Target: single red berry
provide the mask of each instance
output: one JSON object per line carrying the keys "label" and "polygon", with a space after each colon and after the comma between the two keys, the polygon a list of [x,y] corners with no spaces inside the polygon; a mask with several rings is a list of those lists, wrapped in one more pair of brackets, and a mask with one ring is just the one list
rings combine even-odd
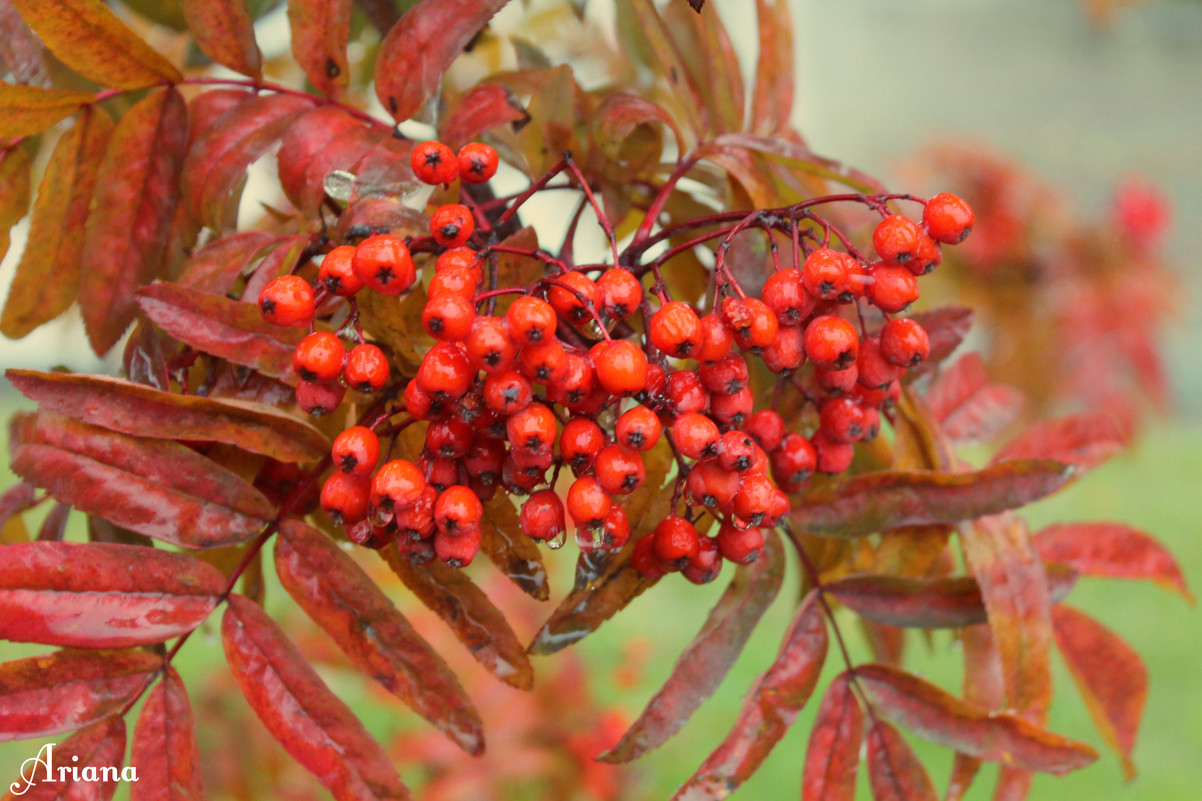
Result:
{"label": "single red berry", "polygon": [[522,346],[533,343],[548,341],[554,336],[557,324],[557,318],[554,308],[544,300],[528,296],[523,296],[516,299],[505,313],[509,326],[510,336],[517,345]]}
{"label": "single red berry", "polygon": [[900,266],[915,256],[919,247],[922,230],[917,223],[902,215],[892,214],[881,220],[874,229],[873,236],[874,249],[883,261]]}
{"label": "single red berry", "polygon": [[597,283],[580,271],[571,270],[554,277],[552,284],[547,293],[547,300],[557,313],[573,323],[579,323],[593,318],[599,304],[600,294]]}
{"label": "single red berry", "polygon": [[774,507],[776,488],[768,477],[759,473],[752,473],[742,478],[738,491],[733,500],[735,513],[741,518],[748,521],[753,525],[758,525],[771,515]]}
{"label": "single red berry", "polygon": [[645,464],[637,451],[629,450],[619,444],[610,444],[601,449],[594,460],[593,467],[596,477],[606,491],[612,495],[629,494],[642,485],[645,475]]}
{"label": "single red berry", "polygon": [[410,461],[397,459],[385,463],[373,476],[371,484],[371,503],[373,507],[389,517],[396,511],[407,508],[418,502],[427,486],[426,478],[420,469]]}
{"label": "single red berry", "polygon": [[848,286],[847,292],[840,296],[840,301],[851,301],[862,297],[867,293],[872,281],[868,266],[854,257],[847,256],[847,264]]}
{"label": "single red berry", "polygon": [[402,238],[388,234],[379,234],[366,239],[357,246],[352,259],[352,269],[365,286],[387,295],[398,295],[411,287],[416,279],[416,267],[409,250]]}
{"label": "single red berry", "polygon": [[478,284],[477,278],[470,270],[462,268],[455,268],[437,272],[433,277],[427,292],[428,299],[433,299],[446,294],[457,296],[467,302],[471,310],[471,320],[475,318],[475,306],[473,302]]}
{"label": "single red berry", "polygon": [[521,528],[526,535],[536,540],[552,540],[566,531],[566,522],[564,505],[554,490],[547,489],[532,493],[522,506],[519,517]]}
{"label": "single red berry", "polygon": [[397,549],[399,554],[411,563],[417,565],[424,565],[430,563],[438,556],[434,544],[433,537],[426,539],[415,539],[397,538]]}
{"label": "single red berry", "polygon": [[723,434],[720,448],[721,452],[716,462],[725,470],[740,474],[748,472],[751,468],[754,460],[756,445],[749,435],[742,431],[732,430]]}
{"label": "single red berry", "polygon": [[630,525],[629,520],[623,507],[617,504],[613,504],[603,523],[601,535],[601,548],[611,550],[620,548],[629,540],[630,532]]}
{"label": "single red berry", "polygon": [[804,340],[806,356],[819,368],[826,370],[843,370],[855,363],[859,348],[859,337],[853,325],[842,318],[831,316],[820,316],[812,319],[805,329]]}
{"label": "single red berry", "polygon": [[921,236],[918,249],[912,259],[904,265],[915,277],[927,274],[932,271],[941,263],[942,255],[940,245],[928,234],[924,232]]}
{"label": "single red berry", "polygon": [[740,482],[738,474],[725,469],[715,460],[706,460],[694,465],[685,482],[685,493],[691,505],[715,509],[725,508],[737,493]]}
{"label": "single red berry", "polygon": [[772,451],[779,445],[785,433],[785,423],[780,414],[774,410],[764,409],[749,416],[744,425],[743,431],[756,440],[765,451]]}
{"label": "single red berry", "polygon": [[347,355],[346,349],[342,342],[335,334],[327,332],[315,332],[304,337],[298,344],[294,353],[293,367],[302,380],[313,382],[325,382],[334,380],[342,374]]}
{"label": "single red berry", "polygon": [[772,450],[769,455],[773,475],[783,488],[790,492],[796,492],[816,468],[816,452],[809,440],[797,433],[787,433],[782,438],[778,447]]}
{"label": "single red berry", "polygon": [[464,183],[475,184],[485,183],[494,176],[497,170],[499,161],[498,155],[495,149],[489,145],[477,142],[473,142],[463,146],[457,155],[459,177]]}
{"label": "single red berry", "polygon": [[433,398],[459,398],[469,390],[475,378],[476,372],[469,361],[463,348],[457,343],[440,342],[436,344],[425,354],[419,366],[415,380],[421,390]]}
{"label": "single red berry", "polygon": [[565,424],[559,439],[560,456],[576,475],[581,474],[591,466],[596,455],[605,444],[605,437],[600,427],[592,419],[581,417],[574,417]]}
{"label": "single red berry", "polygon": [[307,326],[311,324],[314,316],[315,306],[312,288],[305,279],[294,275],[284,275],[276,278],[269,282],[260,294],[258,303],[262,317],[268,322],[280,326]]}
{"label": "single red berry", "polygon": [[385,525],[374,525],[370,519],[364,519],[352,525],[348,526],[345,533],[349,541],[358,545],[375,550],[379,550],[396,541],[397,533],[392,527]]}
{"label": "single red berry", "polygon": [[382,350],[374,344],[365,343],[356,346],[347,354],[343,375],[344,379],[348,386],[362,393],[372,393],[382,388],[389,378],[389,364]]}
{"label": "single red berry", "polygon": [[506,425],[508,439],[514,451],[525,451],[531,454],[549,453],[555,441],[557,425],[555,417],[551,410],[539,403],[531,403],[508,418]]}
{"label": "single red berry", "polygon": [[363,426],[353,426],[341,432],[334,440],[331,452],[333,464],[344,473],[369,476],[374,472],[380,453],[380,445],[377,435],[370,429]]}
{"label": "single red berry", "polygon": [[572,408],[578,407],[588,399],[595,385],[595,371],[591,362],[587,356],[574,352],[567,352],[563,369],[557,380],[548,386],[548,395],[551,400]]}
{"label": "single red berry", "polygon": [[734,335],[720,315],[711,313],[701,317],[699,321],[701,328],[701,345],[691,356],[702,363],[717,361],[726,358],[729,354],[734,342]]}
{"label": "single red berry", "polygon": [[546,385],[552,385],[560,381],[566,372],[568,365],[567,354],[561,343],[556,339],[549,340],[528,345],[522,348],[517,357],[517,366],[531,381]]}
{"label": "single red berry", "polygon": [[507,317],[477,316],[473,321],[470,331],[464,342],[467,357],[474,369],[492,372],[509,369],[518,353],[518,347],[510,337]]}
{"label": "single red berry", "polygon": [[742,349],[757,353],[772,344],[777,336],[779,325],[775,312],[766,304],[757,298],[749,297],[744,300],[744,307],[746,312],[747,326],[740,329],[732,327],[736,342]]}
{"label": "single red berry", "polygon": [[916,278],[907,268],[893,265],[881,264],[872,269],[873,282],[868,291],[868,296],[873,305],[885,312],[892,313],[899,312],[919,297],[919,290]]}
{"label": "single red berry", "polygon": [[460,485],[455,485],[449,487],[439,495],[435,503],[434,512],[435,523],[439,533],[447,535],[460,535],[479,528],[483,513],[483,507],[480,501],[470,488]]}
{"label": "single red berry", "polygon": [[778,331],[776,337],[772,343],[762,349],[761,356],[766,367],[774,373],[782,373],[797,370],[805,360],[806,356],[804,344],[804,330],[799,326],[781,326]]}
{"label": "single red berry", "polygon": [[864,421],[863,426],[864,432],[861,441],[867,442],[873,440],[879,435],[880,429],[880,412],[875,408],[865,408],[863,412]]}
{"label": "single red berry", "polygon": [[631,557],[631,564],[641,576],[652,581],[662,578],[670,570],[662,564],[655,552],[654,547],[655,538],[653,534],[647,534],[636,540]]}
{"label": "single red berry", "polygon": [[881,353],[888,362],[899,367],[908,367],[916,365],[925,360],[930,354],[930,344],[927,332],[920,324],[910,318],[896,318],[886,323],[880,333],[880,343]]}
{"label": "single red berry", "polygon": [[445,293],[429,297],[422,311],[422,324],[427,333],[437,339],[445,341],[462,341],[467,337],[476,316],[474,304],[460,295]]}
{"label": "single red berry", "polygon": [[752,413],[754,406],[754,398],[751,388],[748,386],[736,393],[730,394],[713,393],[710,397],[710,414],[721,423],[731,427],[740,427],[748,416]]}
{"label": "single red berry", "polygon": [[345,297],[350,297],[356,294],[364,285],[362,281],[354,272],[352,265],[355,247],[346,245],[333,248],[324,258],[320,266],[318,280],[330,294]]}
{"label": "single red berry", "polygon": [[430,454],[423,454],[416,466],[425,474],[428,485],[436,488],[440,494],[451,486],[461,483],[466,478],[461,476],[460,465],[457,460],[435,456],[431,458]]}
{"label": "single red berry", "polygon": [[694,526],[686,519],[675,516],[670,516],[659,523],[653,532],[654,542],[654,552],[657,558],[666,563],[674,565],[678,568],[683,567],[691,557],[697,554],[699,547],[699,536]]}
{"label": "single red berry", "polygon": [[700,366],[697,372],[704,387],[714,393],[727,394],[733,394],[739,392],[748,385],[749,377],[749,369],[745,359],[738,355],[731,355],[720,361],[707,363]]}
{"label": "single red berry", "polygon": [[829,300],[835,299],[849,290],[848,259],[855,260],[847,254],[828,248],[819,248],[809,254],[803,263],[802,280],[806,292],[813,297]]}
{"label": "single red berry", "polygon": [[819,412],[819,421],[820,429],[831,442],[842,443],[854,443],[862,438],[864,431],[863,427],[864,417],[863,411],[859,404],[848,398],[833,398],[822,403]]}
{"label": "single red berry", "polygon": [[462,534],[445,534],[441,531],[437,532],[433,538],[433,543],[437,557],[443,564],[453,568],[460,568],[469,566],[479,552],[482,534],[481,529],[477,527]]}
{"label": "single red berry", "polygon": [[601,527],[613,504],[611,496],[607,493],[597,478],[593,476],[585,476],[575,480],[569,488],[567,495],[567,510],[578,527],[588,529],[597,529]]}
{"label": "single red berry", "polygon": [[296,391],[297,402],[301,409],[315,417],[320,417],[331,412],[338,407],[346,393],[346,388],[338,382],[328,382],[320,383],[301,381],[298,385]]}
{"label": "single red berry", "polygon": [[835,443],[825,436],[822,430],[818,430],[811,439],[817,456],[816,465],[819,472],[830,474],[842,473],[849,468],[854,457],[854,446],[846,443]]}
{"label": "single red berry", "polygon": [[677,417],[671,429],[673,441],[684,456],[693,459],[713,458],[719,455],[721,434],[716,423],[708,417],[698,413],[689,413]]}
{"label": "single red berry", "polygon": [[335,472],[328,477],[322,487],[320,499],[321,507],[336,525],[351,525],[367,518],[369,495],[369,480],[364,476]]}
{"label": "single red berry", "polygon": [[623,320],[638,308],[643,297],[643,289],[639,280],[628,270],[619,267],[606,269],[596,281],[604,315],[611,320]]}
{"label": "single red berry", "polygon": [[490,436],[476,435],[473,440],[462,461],[464,468],[470,477],[478,479],[486,485],[495,483],[499,476],[502,464],[507,451],[503,440],[494,439]]}
{"label": "single red berry", "polygon": [[857,386],[858,371],[854,363],[844,370],[830,371],[817,368],[814,373],[817,384],[828,393],[832,395],[838,395],[850,392]]}
{"label": "single red berry", "polygon": [[698,317],[688,304],[678,301],[672,301],[666,303],[652,315],[649,325],[649,338],[652,345],[667,355],[674,357],[687,357],[701,346],[701,329]]}
{"label": "single red berry", "polygon": [[970,233],[974,222],[974,214],[970,206],[959,197],[951,193],[941,193],[929,199],[923,211],[923,221],[931,237],[937,241],[947,244],[956,244],[964,240]]}
{"label": "single red berry", "polygon": [[483,386],[485,404],[507,416],[511,415],[528,405],[532,398],[533,391],[529,380],[515,370],[488,373]]}
{"label": "single red berry", "polygon": [[873,337],[862,342],[856,364],[858,373],[858,383],[869,389],[885,389],[900,376],[900,369],[886,360],[881,349],[878,338]]}
{"label": "single red berry", "polygon": [[647,372],[647,362],[645,354],[632,342],[625,340],[603,341],[593,360],[598,381],[606,392],[617,395],[625,395],[637,393],[645,387]]}
{"label": "single red berry", "polygon": [[502,465],[501,482],[506,491],[514,495],[526,495],[545,480],[545,475],[540,475],[535,471],[528,472],[519,466],[512,453],[506,455]]}
{"label": "single red berry", "polygon": [[677,415],[683,415],[702,411],[708,408],[710,396],[702,383],[698,372],[691,370],[681,370],[670,373],[667,378],[666,395],[667,406]]}
{"label": "single red berry", "polygon": [[475,222],[470,210],[466,206],[459,204],[447,204],[436,209],[430,220],[429,229],[436,242],[447,247],[463,246],[474,232]]}
{"label": "single red berry", "polygon": [[479,252],[468,247],[453,247],[446,250],[437,257],[435,264],[435,273],[439,273],[461,269],[468,271],[474,277],[477,284],[481,281],[483,274],[481,263],[481,256]]}
{"label": "single red berry", "polygon": [[427,451],[438,458],[449,459],[459,459],[463,457],[471,446],[474,436],[474,431],[469,424],[455,417],[450,417],[446,419],[432,422],[427,429],[425,442]]}
{"label": "single red berry", "polygon": [[740,528],[729,523],[724,523],[719,529],[716,539],[719,551],[723,558],[737,564],[745,565],[753,563],[758,557],[764,542],[763,534],[759,528],[755,527]]}
{"label": "single red berry", "polygon": [[704,536],[699,536],[698,551],[681,570],[682,574],[687,580],[696,585],[702,585],[713,582],[721,572],[723,561],[715,538]]}
{"label": "single red berry", "polygon": [[427,485],[416,502],[412,505],[404,509],[396,510],[394,516],[394,523],[400,538],[412,540],[429,539],[435,532],[434,507],[439,494],[438,490],[432,486]]}
{"label": "single red berry", "polygon": [[785,269],[773,273],[765,282],[761,295],[764,302],[776,315],[780,326],[798,325],[807,317],[814,308],[816,295],[812,294],[806,290],[803,284],[803,273],[795,269]]}
{"label": "single red berry", "polygon": [[619,416],[615,426],[615,435],[619,443],[634,451],[647,451],[654,447],[660,438],[662,427],[658,417],[648,408],[644,406],[635,406]]}
{"label": "single red berry", "polygon": [[410,165],[415,176],[421,181],[428,184],[449,184],[456,180],[460,173],[459,162],[455,154],[448,146],[436,141],[427,141],[414,146],[411,154]]}
{"label": "single red berry", "polygon": [[644,389],[635,396],[641,402],[658,409],[663,403],[667,395],[668,374],[663,367],[655,364],[648,364]]}

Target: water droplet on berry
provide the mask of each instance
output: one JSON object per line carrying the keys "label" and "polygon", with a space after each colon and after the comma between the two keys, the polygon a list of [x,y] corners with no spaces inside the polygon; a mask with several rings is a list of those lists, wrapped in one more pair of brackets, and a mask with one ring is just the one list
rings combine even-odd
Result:
{"label": "water droplet on berry", "polygon": [[553,550],[558,550],[565,545],[567,536],[566,530],[561,530],[560,532],[550,539],[546,540],[547,547]]}

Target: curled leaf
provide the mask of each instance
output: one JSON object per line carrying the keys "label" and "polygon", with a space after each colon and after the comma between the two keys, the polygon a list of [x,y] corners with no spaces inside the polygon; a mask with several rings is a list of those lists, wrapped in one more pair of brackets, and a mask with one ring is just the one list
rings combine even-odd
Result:
{"label": "curled leaf", "polygon": [[481,83],[468,90],[446,116],[441,128],[441,141],[456,149],[495,127],[509,123],[518,123],[528,119],[528,114],[501,84],[494,83]]}
{"label": "curled leaf", "polygon": [[1171,553],[1147,533],[1120,523],[1098,522],[1075,522],[1047,526],[1032,536],[1035,548],[1043,562],[1064,564],[1084,575],[1131,579],[1145,579],[1179,593],[1193,604],[1193,594],[1188,590],[1183,573]]}
{"label": "curled leaf", "polygon": [[637,167],[658,162],[662,151],[661,125],[672,129],[678,152],[683,152],[685,146],[683,136],[674,120],[665,109],[647,100],[632,94],[617,92],[607,96],[595,113],[593,120],[593,135],[599,147],[612,161]]}
{"label": "curled leaf", "polygon": [[131,749],[130,764],[138,770],[138,781],[130,783],[130,801],[203,801],[204,796],[201,784],[201,771],[195,725],[185,686],[174,668],[168,667],[158,685],[147,695],[137,719]]}

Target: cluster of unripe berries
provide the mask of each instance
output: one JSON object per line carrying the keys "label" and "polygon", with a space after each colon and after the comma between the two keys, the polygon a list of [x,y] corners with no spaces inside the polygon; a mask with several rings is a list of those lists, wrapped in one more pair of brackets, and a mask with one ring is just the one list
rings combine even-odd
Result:
{"label": "cluster of unripe berries", "polygon": [[[580,548],[615,549],[627,544],[633,532],[621,499],[641,488],[647,472],[643,456],[665,438],[677,462],[672,513],[634,543],[633,564],[645,576],[678,571],[697,584],[715,579],[724,559],[745,564],[755,559],[764,541],[761,529],[775,525],[789,510],[788,494],[797,492],[812,472],[841,473],[851,464],[854,443],[877,435],[881,408],[898,395],[903,370],[927,358],[930,342],[919,323],[891,317],[918,297],[917,278],[939,262],[939,243],[958,243],[972,226],[972,211],[957,197],[944,194],[927,201],[921,225],[899,214],[884,217],[872,237],[879,261],[869,264],[845,252],[821,246],[809,251],[801,265],[772,274],[758,298],[748,296],[727,276],[720,276],[713,310],[704,315],[653,286],[660,305],[638,327],[627,319],[651,308],[638,275],[622,267],[563,269],[530,285],[480,293],[487,247],[467,247],[475,226],[469,208],[443,205],[431,217],[431,237],[441,247],[421,317],[425,330],[436,340],[403,390],[405,422],[427,421],[424,451],[415,461],[389,458],[373,429],[354,425],[335,438],[332,457],[336,469],[322,488],[321,505],[352,540],[375,548],[393,542],[414,562],[438,558],[454,567],[470,563],[479,548],[484,504],[499,490],[526,497],[518,518],[526,535],[559,548],[572,525]],[[348,387],[369,394],[389,382],[388,360],[377,346],[359,342],[348,352],[337,335],[317,331],[297,347],[298,402],[311,412],[329,411]],[[351,298],[364,287],[395,295],[416,282],[416,268],[405,241],[384,233],[327,253],[318,278],[326,293]],[[427,183],[488,180],[496,168],[496,153],[484,145],[469,145],[457,156],[437,142],[414,148],[413,172]],[[750,386],[749,356],[757,357],[817,407],[816,426],[808,437],[795,432],[773,408],[759,408]],[[266,287],[259,302],[265,318],[282,325],[312,325],[314,294],[305,280],[287,275]],[[862,299],[879,308],[888,321],[870,336],[837,314],[839,307]],[[518,295],[502,313],[479,313],[506,293]],[[575,476],[563,496],[554,488],[563,467]],[[802,382],[798,369],[808,360],[814,369]]]}

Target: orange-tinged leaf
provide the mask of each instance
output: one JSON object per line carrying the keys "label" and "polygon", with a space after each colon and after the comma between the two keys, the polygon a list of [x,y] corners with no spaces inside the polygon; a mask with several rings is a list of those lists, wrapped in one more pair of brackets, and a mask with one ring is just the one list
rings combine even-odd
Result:
{"label": "orange-tinged leaf", "polygon": [[734,792],[756,770],[792,724],[814,690],[824,663],[829,641],[823,609],[816,593],[811,592],[802,603],[786,635],[774,662],[759,678],[749,692],[733,728],[721,744],[710,754],[697,771],[673,796],[674,801],[700,801],[704,799],[722,799]]}
{"label": "orange-tinged leaf", "polygon": [[1025,459],[1052,459],[1076,466],[1081,472],[1096,467],[1121,450],[1125,442],[1121,429],[1115,420],[1105,413],[1094,412],[1073,415],[1037,422],[1007,442],[993,458],[992,463]]}
{"label": "orange-tinged leaf", "polygon": [[234,71],[253,78],[261,78],[262,58],[254,36],[253,21],[244,0],[180,0],[180,5],[189,30],[200,49],[215,62]]}
{"label": "orange-tinged leaf", "polygon": [[696,710],[719,686],[742,651],[753,629],[780,589],[784,571],[784,555],[779,536],[769,530],[761,556],[752,565],[737,567],[735,576],[718,602],[710,612],[701,630],[677,660],[672,672],[662,688],[651,698],[643,712],[618,743],[600,757],[600,761],[616,763],[632,761],[664,743],[680,730]]}
{"label": "orange-tinged leaf", "polygon": [[21,659],[0,664],[0,741],[40,737],[81,728],[115,714],[132,698],[140,692],[150,678],[162,665],[161,657],[142,650],[112,651],[82,651],[66,649],[52,654]]}
{"label": "orange-tinged leaf", "polygon": [[718,147],[737,148],[764,154],[810,174],[848,186],[859,192],[874,193],[887,191],[877,179],[840,162],[818,156],[801,143],[777,137],[769,137],[738,133],[725,133],[714,138],[713,144]]}
{"label": "orange-tinged leaf", "polygon": [[504,492],[499,494],[486,504],[482,525],[481,549],[505,576],[528,595],[538,600],[546,600],[549,596],[549,586],[547,573],[539,546],[522,531],[517,511]]}
{"label": "orange-tinged leaf", "polygon": [[528,119],[528,114],[501,84],[494,83],[481,83],[468,90],[448,113],[441,127],[441,141],[456,150],[494,127],[509,123],[516,123]]}
{"label": "orange-tinged leaf", "polygon": [[1059,774],[1084,767],[1096,760],[1097,754],[1090,746],[1049,732],[1012,713],[991,712],[962,700],[922,679],[886,665],[868,664],[855,667],[857,680],[873,700],[878,713],[926,740],[985,760],[998,762],[1002,765]]}
{"label": "orange-tinged leaf", "polygon": [[348,84],[350,73],[347,52],[351,23],[352,0],[292,0],[286,5],[291,32],[292,55],[301,66],[310,82],[327,97],[340,97]]}
{"label": "orange-tinged leaf", "polygon": [[18,145],[12,145],[0,152],[0,260],[7,253],[10,243],[10,228],[25,215],[29,208],[31,180],[30,182],[31,165],[30,160],[24,149]]}
{"label": "orange-tinged leaf", "polygon": [[991,628],[1001,661],[1006,690],[1007,705],[1041,723],[1051,700],[1050,648],[1052,639],[1051,622],[1051,596],[1046,571],[1032,543],[1024,521],[1014,514],[987,517],[962,527],[960,537],[968,568],[979,584]]}
{"label": "orange-tinged leaf", "polygon": [[905,526],[956,522],[1019,507],[1050,494],[1068,482],[1073,472],[1072,466],[1045,460],[1016,460],[969,472],[910,471],[881,471],[839,478],[802,495],[789,517],[792,524],[818,536],[848,538]]}
{"label": "orange-tinged leaf", "polygon": [[886,722],[877,720],[869,729],[867,735],[867,759],[870,782],[874,801],[938,801],[938,796],[927,771],[908,744],[896,730]]}
{"label": "orange-tinged leaf", "polygon": [[1195,598],[1186,585],[1184,575],[1171,553],[1147,533],[1121,523],[1099,522],[1074,522],[1047,526],[1032,536],[1035,548],[1044,563],[1057,563],[1069,566],[1083,575],[1130,579],[1145,579],[1179,593],[1192,604]]}
{"label": "orange-tinged leaf", "polygon": [[79,510],[156,539],[190,548],[216,547],[245,541],[262,529],[274,514],[271,502],[244,479],[177,442],[142,439],[94,427],[45,411],[17,418],[13,439],[15,447],[11,466],[14,472]]}
{"label": "orange-tinged leaf", "polygon": [[323,433],[308,423],[270,406],[251,402],[175,394],[105,376],[76,375],[11,369],[4,374],[16,388],[43,408],[75,418],[89,424],[143,437],[221,442],[287,462],[319,459],[328,452],[329,442]]}
{"label": "orange-tinged leaf", "polygon": [[203,801],[200,760],[195,725],[185,686],[174,668],[168,667],[161,680],[146,697],[137,719],[131,747],[130,764],[138,770],[138,781],[129,783],[130,801]]}
{"label": "orange-tinged leaf", "polygon": [[[123,762],[126,745],[126,727],[122,717],[113,717],[84,728],[61,743],[48,744],[49,752],[39,751],[36,758],[23,763],[21,777],[9,787],[10,792],[4,796],[4,801],[106,801],[112,798],[120,782],[118,776],[98,768],[110,766],[119,769]],[[54,769],[67,766],[76,767],[96,766],[98,770],[98,778],[89,781],[82,772],[56,773]]]}
{"label": "orange-tinged leaf", "polygon": [[83,230],[96,184],[100,164],[114,125],[104,110],[90,107],[84,110],[75,126],[59,139],[44,172],[33,208],[27,246],[18,265],[0,321],[0,332],[13,339],[21,337],[65,311],[76,298],[84,241],[79,232]]}
{"label": "orange-tinged leaf", "polygon": [[0,639],[84,648],[123,648],[162,642],[195,628],[209,616],[225,586],[225,578],[213,567],[192,557],[133,545],[63,542],[18,543],[0,550]]}
{"label": "orange-tinged leaf", "polygon": [[863,712],[851,688],[848,674],[844,672],[830,682],[822,700],[808,744],[802,779],[802,801],[854,801],[863,732]]}
{"label": "orange-tinged leaf", "polygon": [[793,102],[794,86],[793,35],[787,0],[777,0],[773,6],[766,0],[756,0],[756,10],[759,48],[751,108],[750,128],[755,134],[773,135],[789,125]]}
{"label": "orange-tinged leaf", "polygon": [[388,756],[346,704],[334,695],[306,660],[268,615],[245,596],[231,595],[222,622],[222,639],[229,667],[243,695],[270,733],[299,764],[310,771],[338,801],[363,801],[381,799],[406,799],[410,797]]}
{"label": "orange-tinged leaf", "polygon": [[729,35],[716,8],[704,13],[688,13],[680,4],[669,4],[660,10],[676,51],[692,77],[692,84],[705,89],[700,93],[704,104],[709,129],[714,132],[743,130],[745,101],[744,82],[738,59]]}
{"label": "orange-tinged leaf", "polygon": [[223,295],[194,290],[178,284],[160,282],[138,289],[138,304],[149,319],[173,337],[201,351],[256,370],[264,374],[294,385],[299,379],[293,367],[295,349],[303,334],[299,329],[276,326],[264,321],[257,304],[229,299]]}
{"label": "orange-tinged leaf", "polygon": [[633,94],[616,92],[606,96],[593,117],[593,137],[604,154],[613,161],[637,168],[658,163],[662,153],[662,140],[661,125],[671,129],[676,140],[678,152],[682,152],[685,146],[681,132],[673,118],[660,106]]}
{"label": "orange-tinged leaf", "polygon": [[240,231],[208,242],[194,253],[184,264],[177,280],[179,284],[199,291],[221,293],[227,292],[257,254],[269,246],[285,240],[263,231]]}
{"label": "orange-tinged leaf", "polygon": [[86,330],[93,349],[101,356],[117,342],[135,315],[134,292],[139,285],[150,282],[163,268],[169,230],[179,194],[178,181],[188,134],[186,106],[175,88],[154,92],[136,104],[123,117],[113,133],[100,168],[84,237],[79,290],[88,300],[81,308]]}
{"label": "orange-tinged leaf", "polygon": [[326,535],[298,521],[284,522],[275,546],[275,564],[281,583],[301,608],[338,644],[356,666],[441,730],[466,752],[479,755],[484,749],[482,721],[446,662],[433,650],[362,569]]}
{"label": "orange-tinged leaf", "polygon": [[73,113],[78,109],[93,102],[96,95],[89,92],[58,89],[48,89],[0,82],[0,137],[23,137],[40,133]]}
{"label": "orange-tinged leaf", "polygon": [[1096,725],[1104,740],[1121,758],[1127,780],[1134,778],[1136,771],[1131,757],[1147,697],[1148,672],[1138,653],[1120,637],[1091,617],[1069,606],[1059,605],[1052,609],[1054,635],[1058,647]]}
{"label": "orange-tinged leaf", "polygon": [[381,556],[407,587],[428,607],[443,619],[476,660],[500,680],[519,689],[528,690],[533,686],[533,668],[504,615],[462,571],[444,566],[439,561],[417,566],[401,556],[393,545],[380,551]]}
{"label": "orange-tinged leaf", "polygon": [[630,57],[638,59],[651,72],[653,80],[666,83],[666,90],[649,99],[675,107],[673,116],[686,122],[693,134],[702,135],[703,129],[700,111],[705,105],[700,88],[694,83],[691,71],[687,69],[671,40],[667,27],[655,5],[651,0],[616,0],[619,44]]}
{"label": "orange-tinged leaf", "polygon": [[284,134],[301,113],[313,107],[313,99],[287,94],[256,96],[237,105],[218,118],[208,130],[192,143],[183,164],[180,191],[189,210],[198,221],[211,228],[219,229],[225,216],[225,207],[234,189],[245,176],[247,168]]}
{"label": "orange-tinged leaf", "polygon": [[323,143],[304,169],[298,207],[303,210],[318,208],[326,194],[326,179],[334,170],[353,171],[356,165],[379,145],[388,140],[388,133],[384,129],[358,122],[339,132]]}
{"label": "orange-tinged leaf", "polygon": [[173,83],[183,80],[180,72],[169,62],[129,28],[100,0],[9,0],[23,18],[58,59],[81,75],[102,85],[120,89],[135,89],[163,83]]}
{"label": "orange-tinged leaf", "polygon": [[434,94],[444,73],[468,43],[509,0],[423,0],[408,10],[389,32],[380,46],[376,72],[375,89],[381,103],[398,122],[408,119]]}
{"label": "orange-tinged leaf", "polygon": [[926,403],[945,434],[953,440],[964,441],[987,440],[996,435],[1017,419],[1025,404],[1025,398],[1021,391],[1012,387],[989,382],[984,363],[979,353],[973,352],[966,355],[944,370],[933,380],[925,396]]}

